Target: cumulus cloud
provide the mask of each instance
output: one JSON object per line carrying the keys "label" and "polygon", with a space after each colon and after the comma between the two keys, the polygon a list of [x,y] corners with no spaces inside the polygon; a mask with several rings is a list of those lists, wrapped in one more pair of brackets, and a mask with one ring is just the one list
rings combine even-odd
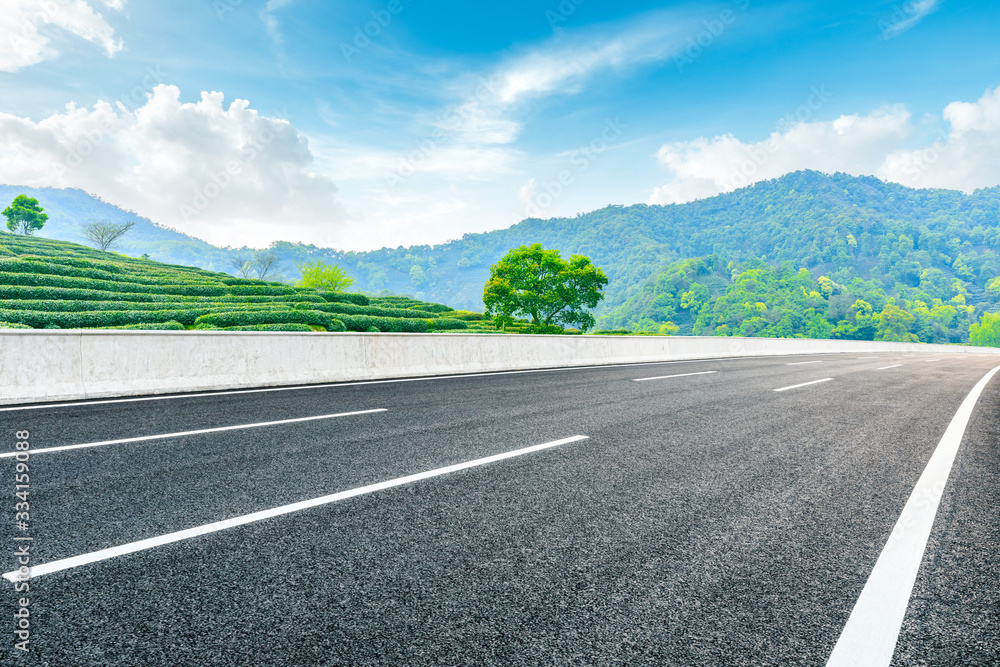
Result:
{"label": "cumulus cloud", "polygon": [[337,188],[331,179],[310,169],[314,158],[305,137],[286,121],[262,116],[241,99],[225,106],[222,92],[203,93],[199,102],[182,104],[178,87],[158,84],[142,106],[132,110],[122,104],[99,103],[88,109],[69,104],[64,112],[38,121],[0,113],[0,182],[40,187],[79,187],[116,204],[213,243],[262,246],[280,238],[292,238],[335,246],[348,219],[336,198]]}
{"label": "cumulus cloud", "polygon": [[[123,49],[123,44],[103,16],[84,0],[3,0],[4,19],[0,24],[0,71],[16,72],[24,68],[58,56],[58,51],[52,46],[48,26],[55,27],[102,47],[109,58]],[[125,0],[106,0],[102,3],[110,9],[119,10],[123,8]]]}
{"label": "cumulus cloud", "polygon": [[656,155],[658,161],[671,174],[671,181],[655,189],[648,201],[652,204],[679,203],[714,195],[802,169],[872,175],[913,187],[944,187],[966,191],[1000,184],[1000,93],[994,89],[974,103],[954,102],[945,108],[942,119],[950,125],[950,132],[943,132],[914,149],[908,145],[918,140],[922,129],[902,105],[880,109],[866,115],[844,115],[832,121],[796,122],[773,132],[764,141],[746,142],[730,135],[664,144]]}

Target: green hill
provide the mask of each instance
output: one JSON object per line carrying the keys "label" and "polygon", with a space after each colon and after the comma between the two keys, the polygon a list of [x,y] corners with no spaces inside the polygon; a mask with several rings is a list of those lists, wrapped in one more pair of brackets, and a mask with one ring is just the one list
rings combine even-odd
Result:
{"label": "green hill", "polygon": [[[355,287],[368,294],[411,294],[415,299],[446,303],[472,311],[482,309],[482,289],[492,265],[513,246],[533,243],[590,257],[610,278],[606,298],[596,310],[599,328],[690,333],[740,333],[748,335],[818,335],[829,330],[833,336],[910,336],[923,340],[965,342],[969,324],[984,312],[1000,310],[1000,187],[983,189],[970,194],[946,190],[917,190],[873,178],[803,171],[704,200],[670,206],[611,206],[572,218],[528,219],[507,229],[467,236],[441,245],[388,248],[367,252],[346,252],[281,241],[272,246],[292,278],[294,262],[320,258],[341,265],[357,281]],[[229,252],[151,224],[129,253],[148,252],[153,258],[219,270]],[[80,212],[64,218],[55,215],[40,233],[61,238],[86,207],[86,195],[77,191],[8,189],[0,191],[8,200],[22,191],[37,197],[51,214],[69,197]],[[903,320],[891,331],[858,324],[858,300],[866,302],[875,316]],[[91,198],[92,206],[110,206]]]}
{"label": "green hill", "polygon": [[0,233],[0,326],[27,328],[223,329],[232,330],[425,332],[465,329],[492,330],[492,326],[476,313],[461,313],[443,305],[399,297],[374,299],[361,294],[331,293],[270,282],[244,279],[191,267],[166,264],[109,253],[62,241]]}

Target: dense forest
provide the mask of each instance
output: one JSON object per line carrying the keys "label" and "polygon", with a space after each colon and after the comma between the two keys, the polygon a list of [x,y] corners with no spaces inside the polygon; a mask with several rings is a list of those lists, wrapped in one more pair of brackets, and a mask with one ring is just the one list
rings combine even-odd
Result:
{"label": "dense forest", "polygon": [[[356,287],[371,294],[397,293],[480,311],[482,291],[491,265],[513,246],[532,243],[590,257],[610,278],[607,297],[597,309],[599,328],[704,334],[841,337],[963,342],[982,311],[1000,311],[1000,186],[968,194],[947,190],[915,190],[873,178],[803,171],[704,200],[671,206],[611,206],[572,218],[528,219],[507,229],[472,235],[442,245],[389,248],[368,252],[345,252],[280,241],[272,246],[294,278],[294,262],[319,257],[339,263],[357,280]],[[151,224],[134,241],[155,260],[188,262],[216,270],[225,270],[225,251]],[[51,224],[41,233],[58,237],[62,227]],[[170,235],[160,250],[157,236]],[[46,191],[34,191],[45,206]]]}

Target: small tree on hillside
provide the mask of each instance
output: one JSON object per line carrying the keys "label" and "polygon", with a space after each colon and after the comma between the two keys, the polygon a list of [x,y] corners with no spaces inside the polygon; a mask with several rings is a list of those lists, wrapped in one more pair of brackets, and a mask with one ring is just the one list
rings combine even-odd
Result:
{"label": "small tree on hillside", "polygon": [[84,237],[102,251],[107,251],[111,248],[119,246],[118,241],[129,231],[134,227],[135,223],[134,221],[123,223],[114,223],[107,219],[100,220],[90,220],[84,225],[83,232]]}
{"label": "small tree on hillside", "polygon": [[230,255],[227,261],[227,265],[238,273],[242,278],[247,279],[251,278],[253,270],[252,256],[244,252],[239,252],[233,255]]}
{"label": "small tree on hillside", "polygon": [[586,257],[573,254],[568,262],[562,259],[558,250],[545,250],[539,243],[529,246],[520,246],[511,250],[496,264],[491,267],[491,275],[484,288],[483,298],[487,314],[493,316],[498,325],[515,316],[530,317],[533,325],[552,326],[557,324],[574,325],[585,331],[594,325],[595,319],[585,308],[594,308],[603,297],[603,289],[608,283],[608,277]]}
{"label": "small tree on hillside", "polygon": [[315,260],[309,262],[295,264],[302,276],[295,286],[338,292],[343,291],[355,283],[354,279],[348,275],[346,271],[337,265],[320,260]]}
{"label": "small tree on hillside", "polygon": [[280,263],[278,256],[271,250],[257,252],[252,261],[252,266],[259,280],[279,280]]}
{"label": "small tree on hillside", "polygon": [[43,227],[48,218],[36,199],[23,194],[17,196],[14,200],[2,213],[7,219],[7,228],[13,232],[20,232],[26,235],[31,235],[34,231]]}

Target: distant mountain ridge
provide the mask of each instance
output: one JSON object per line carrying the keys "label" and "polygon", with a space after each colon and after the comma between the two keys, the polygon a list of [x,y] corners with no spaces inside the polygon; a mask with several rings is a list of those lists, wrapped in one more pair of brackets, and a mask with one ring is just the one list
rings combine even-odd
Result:
{"label": "distant mountain ridge", "polygon": [[[627,306],[675,262],[688,258],[714,255],[727,261],[764,260],[770,263],[787,262],[846,285],[856,278],[880,280],[888,290],[919,285],[922,271],[936,268],[947,280],[962,279],[973,301],[1000,271],[1000,186],[969,193],[935,189],[918,190],[868,177],[801,171],[707,199],[669,206],[615,205],[571,218],[527,219],[507,229],[469,235],[441,245],[351,252],[286,242],[274,243],[274,250],[285,263],[287,277],[295,275],[294,262],[319,257],[339,263],[357,279],[356,288],[372,293],[387,290],[460,308],[481,309],[481,293],[491,265],[511,247],[534,242],[558,249],[565,255],[586,254],[610,276],[607,297],[599,308],[600,326],[628,326],[636,321],[628,315]],[[154,259],[226,272],[230,250],[217,248],[124,211],[79,191],[0,186],[0,202],[22,192],[38,198],[52,218],[39,235],[80,242],[79,228],[88,216],[140,221],[121,248],[128,255],[147,253]]]}

